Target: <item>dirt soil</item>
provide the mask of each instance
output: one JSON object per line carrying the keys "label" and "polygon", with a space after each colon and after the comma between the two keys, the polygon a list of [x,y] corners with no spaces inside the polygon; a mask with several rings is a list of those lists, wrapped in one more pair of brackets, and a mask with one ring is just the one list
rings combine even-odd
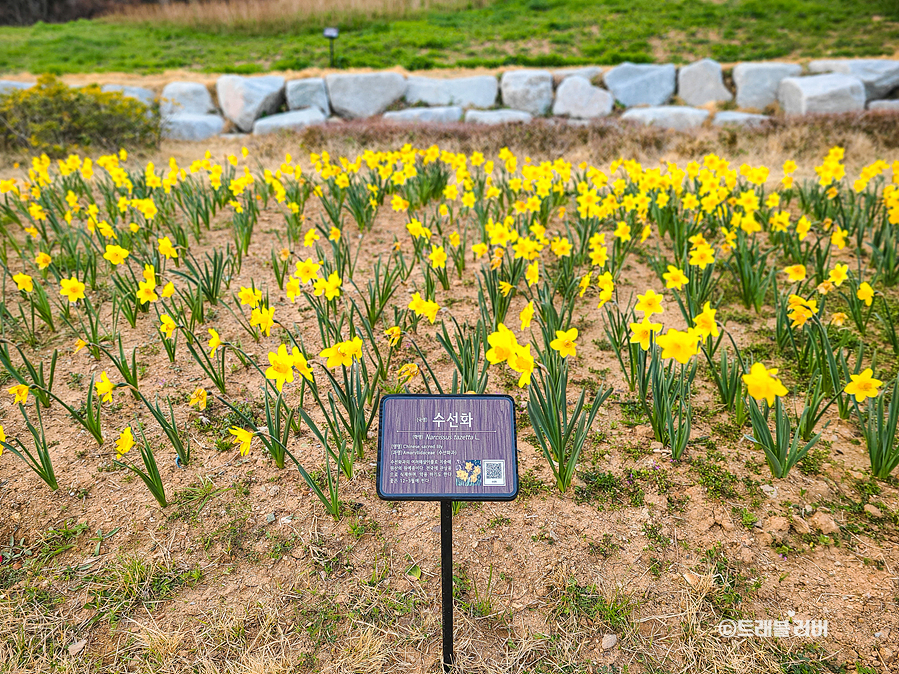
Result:
{"label": "dirt soil", "polygon": [[[454,519],[458,672],[749,672],[850,670],[896,672],[899,629],[899,492],[896,481],[872,481],[858,426],[829,414],[818,452],[782,480],[772,479],[760,451],[722,409],[707,372],[701,367],[694,396],[693,440],[679,463],[664,453],[634,402],[607,342],[592,290],[579,305],[574,323],[580,332],[569,397],[610,384],[615,392],[599,412],[571,491],[560,495],[526,417],[520,417],[518,442],[523,493],[512,503],[466,504]],[[0,672],[438,672],[440,656],[440,512],[437,504],[381,502],[375,493],[376,426],[352,480],[339,484],[345,513],[336,521],[328,516],[295,469],[278,470],[257,441],[246,458],[230,446],[228,409],[212,396],[204,413],[188,407],[187,399],[197,386],[215,390],[181,343],[173,365],[161,347],[155,319],[143,316],[135,329],[121,328],[126,349],[136,348],[145,396],[172,396],[177,420],[191,435],[192,460],[182,468],[144,408],[121,389],[103,408],[104,445],[98,445],[54,404],[43,416],[61,489],[53,493],[9,451],[0,456],[0,555]],[[590,160],[607,169],[609,156],[634,154],[648,165],[663,160],[690,161],[714,150],[734,161],[769,162],[773,184],[784,159],[799,159],[805,177],[830,145],[847,140],[847,174],[876,158],[899,159],[876,135],[837,125],[812,142],[793,126],[766,136],[740,136],[728,150],[728,139],[709,129],[693,135],[564,136],[556,138],[570,161]],[[349,125],[317,135],[271,139],[225,138],[207,144],[166,144],[153,159],[161,167],[173,155],[182,166],[208,149],[219,159],[246,144],[249,164],[275,168],[287,149],[297,158],[326,147],[351,157],[362,148],[401,140],[400,131]],[[313,313],[302,298],[291,304],[275,283],[270,261],[272,247],[280,248],[283,216],[272,206],[260,216],[249,255],[229,288],[267,287],[279,321],[294,325],[310,352],[317,353],[321,341]],[[118,432],[138,418],[150,431],[171,506],[161,510],[141,481],[112,464]],[[116,374],[110,361],[72,352],[74,333],[47,334],[38,358],[60,349],[55,390],[67,403],[80,406],[93,375]],[[773,351],[768,337],[773,311],[745,311],[723,284],[719,317],[742,348]],[[718,623],[741,620],[827,620],[826,637],[720,637]],[[374,258],[389,251],[395,236],[408,245],[404,217],[384,205],[372,232],[361,238],[357,282],[362,288]],[[263,362],[283,338],[277,329],[255,344],[223,306],[208,312],[207,324]],[[444,312],[463,322],[477,319],[477,287],[472,266],[436,297]],[[228,398],[259,404],[260,374],[228,355]],[[619,283],[623,296],[663,286],[638,254],[631,257]],[[424,321],[414,338],[446,383],[452,368]],[[322,450],[305,426],[290,448],[309,470],[322,465]],[[487,391],[512,393],[523,415],[527,398],[506,369],[494,368]],[[556,157],[558,148],[513,134],[511,149],[537,160]],[[230,222],[220,214],[195,253],[230,242]],[[18,411],[4,393],[0,419],[9,438],[26,433]],[[480,142],[493,152],[509,137],[493,135],[446,140],[462,149]],[[403,307],[421,279],[418,268],[394,299]],[[670,297],[665,325],[685,327]],[[424,132],[408,132],[408,141],[420,147],[434,139]],[[408,339],[395,365],[418,359]],[[322,216],[313,198],[306,208],[310,222]],[[516,317],[525,302],[517,297],[508,314]],[[289,401],[299,403],[296,386],[286,386]],[[788,386],[796,382],[788,367],[781,372]]]}

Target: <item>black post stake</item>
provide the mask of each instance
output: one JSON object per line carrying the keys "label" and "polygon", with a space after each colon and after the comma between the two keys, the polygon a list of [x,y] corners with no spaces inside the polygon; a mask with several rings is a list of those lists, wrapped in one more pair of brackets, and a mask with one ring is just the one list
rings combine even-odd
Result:
{"label": "black post stake", "polygon": [[453,648],[453,574],[452,551],[452,501],[446,500],[441,500],[441,571],[443,622],[443,670],[445,674],[451,672],[455,658]]}
{"label": "black post stake", "polygon": [[330,56],[330,67],[333,68],[334,66],[334,40],[332,37],[330,40],[329,38]]}

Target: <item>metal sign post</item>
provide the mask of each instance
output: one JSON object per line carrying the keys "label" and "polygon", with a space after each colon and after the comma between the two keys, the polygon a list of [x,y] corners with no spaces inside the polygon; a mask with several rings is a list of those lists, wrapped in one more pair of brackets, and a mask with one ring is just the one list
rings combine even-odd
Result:
{"label": "metal sign post", "polygon": [[376,486],[379,497],[386,500],[440,501],[442,611],[443,615],[443,670],[450,673],[454,662],[453,634],[452,505],[454,501],[510,501],[516,498],[518,491],[517,447],[513,398],[506,395],[388,395],[381,399],[379,422],[378,456]]}
{"label": "metal sign post", "polygon": [[443,666],[444,672],[449,673],[455,660],[453,641],[453,574],[452,551],[452,502],[444,500],[440,502],[441,530],[441,568],[442,612],[442,632]]}

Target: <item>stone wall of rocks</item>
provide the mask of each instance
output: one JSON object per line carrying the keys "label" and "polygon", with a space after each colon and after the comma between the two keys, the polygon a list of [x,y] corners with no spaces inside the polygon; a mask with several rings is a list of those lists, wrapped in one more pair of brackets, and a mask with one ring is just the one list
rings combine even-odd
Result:
{"label": "stone wall of rocks", "polygon": [[[489,75],[444,79],[404,75],[398,72],[336,73],[322,77],[287,80],[279,76],[245,77],[225,74],[216,81],[215,98],[205,84],[194,82],[171,82],[158,92],[134,86],[104,85],[104,90],[117,90],[146,102],[159,99],[167,139],[200,141],[222,133],[226,128],[238,133],[266,134],[335,121],[379,117],[397,123],[454,123],[498,124],[520,122],[551,115],[581,124],[611,115],[616,103],[623,109],[622,119],[679,131],[703,125],[710,118],[713,125],[753,125],[769,118],[764,112],[776,106],[786,115],[852,112],[866,110],[899,110],[899,61],[886,59],[816,60],[804,66],[787,63],[740,63],[733,68],[727,83],[721,65],[708,58],[685,66],[625,63],[607,69],[593,66],[552,71],[535,69],[511,70],[498,77]],[[0,80],[0,92],[30,84]]]}

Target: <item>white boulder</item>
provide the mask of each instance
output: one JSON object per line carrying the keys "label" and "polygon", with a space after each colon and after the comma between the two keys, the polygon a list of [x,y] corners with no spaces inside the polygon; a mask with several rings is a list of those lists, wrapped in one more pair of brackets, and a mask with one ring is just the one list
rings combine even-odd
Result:
{"label": "white boulder", "polygon": [[502,109],[500,110],[468,110],[465,114],[465,122],[487,125],[495,125],[511,123],[527,123],[531,121],[533,117],[530,113],[517,110]]}
{"label": "white boulder", "polygon": [[247,132],[253,130],[253,123],[262,116],[276,112],[283,102],[285,84],[284,77],[268,76],[248,78],[235,75],[223,75],[217,80],[216,88],[219,104],[226,118],[233,122],[240,131]]}
{"label": "white boulder", "polygon": [[9,80],[0,80],[0,96],[11,92],[15,90],[21,90],[30,88],[35,85],[34,81],[29,83]]}
{"label": "white boulder", "polygon": [[606,86],[612,93],[617,100],[627,107],[640,105],[659,106],[665,103],[675,93],[675,83],[676,69],[673,64],[655,65],[651,64],[637,64],[626,62],[613,68],[604,74],[603,78]]}
{"label": "white boulder", "polygon": [[879,100],[871,101],[868,105],[869,110],[891,111],[895,111],[899,112],[899,99],[892,99],[890,100]]}
{"label": "white boulder", "polygon": [[175,113],[164,117],[162,123],[162,134],[164,138],[173,140],[194,141],[202,141],[221,133],[224,127],[225,122],[222,116],[211,114]]}
{"label": "white boulder", "polygon": [[612,95],[608,91],[592,85],[588,80],[583,77],[575,75],[565,78],[557,90],[552,110],[553,115],[569,117],[579,119],[591,119],[608,115],[612,111],[613,101]]}
{"label": "white boulder", "polygon": [[809,62],[809,71],[813,73],[840,73],[854,76],[861,80],[865,88],[867,100],[882,99],[899,86],[899,61],[883,59],[865,59],[845,60],[824,59]]}
{"label": "white boulder", "polygon": [[752,127],[757,126],[770,119],[770,117],[765,115],[734,111],[721,111],[716,113],[712,123],[715,126],[747,126]]}
{"label": "white boulder", "polygon": [[733,100],[733,95],[724,85],[721,65],[716,61],[706,58],[680,68],[677,78],[678,86],[678,96],[691,106],[700,106],[708,103],[727,102]]}
{"label": "white boulder", "polygon": [[498,89],[498,81],[493,75],[447,79],[428,78],[417,76],[410,76],[407,81],[407,88],[405,94],[405,100],[411,104],[422,104],[430,106],[459,106],[463,108],[490,108],[496,104]]}
{"label": "white boulder", "polygon": [[322,124],[326,121],[326,117],[316,105],[307,108],[276,114],[256,120],[253,126],[253,135],[264,135],[289,130],[295,131],[314,125]]}
{"label": "white boulder", "polygon": [[330,106],[324,78],[305,78],[286,82],[286,102],[289,110],[296,110],[316,106],[326,117],[330,115]]}
{"label": "white boulder", "polygon": [[135,99],[148,106],[152,105],[155,99],[155,93],[151,90],[146,88],[126,85],[110,84],[105,84],[101,86],[101,91],[106,92],[119,92],[125,97]]}
{"label": "white boulder", "polygon": [[405,93],[407,84],[403,75],[395,72],[379,72],[375,73],[345,74],[328,74],[325,79],[331,106],[336,114],[344,118],[357,119],[366,118],[383,113],[387,108],[401,99]]}
{"label": "white boulder", "polygon": [[734,67],[733,76],[736,87],[736,102],[739,107],[761,110],[777,101],[777,92],[780,82],[787,77],[795,77],[801,75],[802,69],[799,64],[779,63],[771,63],[740,63]]}
{"label": "white boulder", "polygon": [[533,115],[544,115],[549,111],[553,101],[553,78],[551,72],[544,70],[518,70],[504,73],[501,80],[502,101],[503,105],[514,110],[524,111]]}
{"label": "white boulder", "polygon": [[661,128],[681,131],[701,126],[710,114],[707,110],[683,106],[660,106],[656,107],[635,108],[625,111],[622,115],[621,120],[630,120]]}
{"label": "white boulder", "polygon": [[181,113],[203,115],[214,112],[216,109],[209,91],[204,84],[197,82],[178,81],[169,83],[164,87],[160,99],[160,111],[163,116]]}
{"label": "white boulder", "polygon": [[863,83],[856,77],[843,74],[823,74],[805,77],[792,77],[782,80],[778,89],[778,99],[786,114],[828,113],[843,113],[864,110],[866,97]]}
{"label": "white boulder", "polygon": [[463,113],[462,107],[456,106],[444,106],[442,107],[431,107],[411,108],[398,111],[394,111],[386,112],[383,116],[385,120],[402,123],[448,123],[457,122],[461,120]]}

